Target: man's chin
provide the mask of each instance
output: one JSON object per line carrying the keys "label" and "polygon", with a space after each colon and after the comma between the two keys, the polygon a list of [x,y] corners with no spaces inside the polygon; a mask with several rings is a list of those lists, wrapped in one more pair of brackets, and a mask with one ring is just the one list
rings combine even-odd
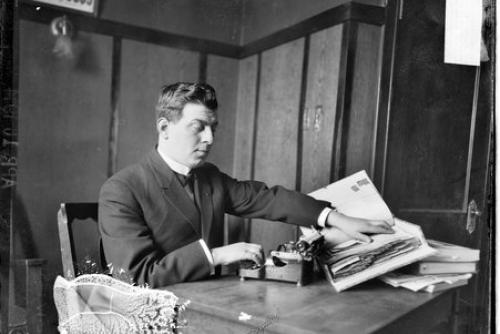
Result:
{"label": "man's chin", "polygon": [[191,169],[193,169],[200,166],[201,165],[205,162],[207,157],[208,157],[208,154],[205,155],[205,156],[194,159],[191,165]]}

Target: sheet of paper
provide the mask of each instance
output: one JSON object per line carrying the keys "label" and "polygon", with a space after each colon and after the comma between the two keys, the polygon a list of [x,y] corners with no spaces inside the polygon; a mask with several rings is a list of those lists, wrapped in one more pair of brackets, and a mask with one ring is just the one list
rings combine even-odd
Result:
{"label": "sheet of paper", "polygon": [[383,275],[379,278],[386,283],[395,287],[402,287],[414,291],[419,291],[427,286],[434,284],[441,283],[445,282],[451,284],[461,280],[466,280],[471,278],[472,274],[441,275],[408,275],[396,273],[390,273]]}
{"label": "sheet of paper", "polygon": [[445,38],[445,43],[444,62],[449,63],[476,66],[480,66],[481,37],[482,15],[482,0],[446,0]]}
{"label": "sheet of paper", "polygon": [[[365,171],[363,170],[308,194],[317,199],[328,201],[340,212],[346,215],[361,218],[369,219],[392,220],[393,216],[383,199]],[[362,202],[362,207],[359,206]]]}
{"label": "sheet of paper", "polygon": [[[393,215],[378,191],[364,170],[363,170],[322,188],[308,194],[310,196],[320,200],[328,201],[340,212],[349,216],[367,219],[373,219],[389,221],[393,222]],[[301,227],[301,232],[306,235],[312,232],[309,228]]]}

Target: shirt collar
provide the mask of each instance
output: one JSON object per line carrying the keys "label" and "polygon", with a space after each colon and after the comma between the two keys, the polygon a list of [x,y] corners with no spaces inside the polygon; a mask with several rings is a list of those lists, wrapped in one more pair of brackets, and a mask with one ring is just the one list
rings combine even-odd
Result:
{"label": "shirt collar", "polygon": [[178,162],[171,158],[166,154],[158,149],[157,150],[159,154],[168,166],[175,172],[182,175],[186,176],[191,172],[190,168]]}

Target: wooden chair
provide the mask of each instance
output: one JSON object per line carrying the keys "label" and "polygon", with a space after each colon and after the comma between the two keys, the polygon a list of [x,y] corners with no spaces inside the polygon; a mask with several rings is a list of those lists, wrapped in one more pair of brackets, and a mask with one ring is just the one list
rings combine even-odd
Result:
{"label": "wooden chair", "polygon": [[62,203],[58,212],[58,225],[62,262],[64,278],[71,279],[83,273],[102,273],[104,270],[105,260],[97,224],[98,208],[98,203]]}

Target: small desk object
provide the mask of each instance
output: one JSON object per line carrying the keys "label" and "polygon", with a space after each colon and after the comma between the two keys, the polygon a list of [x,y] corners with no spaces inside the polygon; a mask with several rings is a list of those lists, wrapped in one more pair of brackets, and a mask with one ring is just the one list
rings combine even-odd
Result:
{"label": "small desk object", "polygon": [[393,288],[377,280],[367,282],[337,294],[326,280],[319,281],[300,287],[286,282],[254,280],[240,281],[238,277],[223,277],[204,281],[177,284],[165,287],[182,299],[191,301],[181,316],[187,321],[186,327],[179,329],[183,333],[207,333],[211,334],[234,333],[285,333],[289,334],[336,333],[346,334],[353,333],[427,333],[441,324],[452,325],[454,304],[457,294],[455,289],[433,294],[412,292],[407,290]]}

